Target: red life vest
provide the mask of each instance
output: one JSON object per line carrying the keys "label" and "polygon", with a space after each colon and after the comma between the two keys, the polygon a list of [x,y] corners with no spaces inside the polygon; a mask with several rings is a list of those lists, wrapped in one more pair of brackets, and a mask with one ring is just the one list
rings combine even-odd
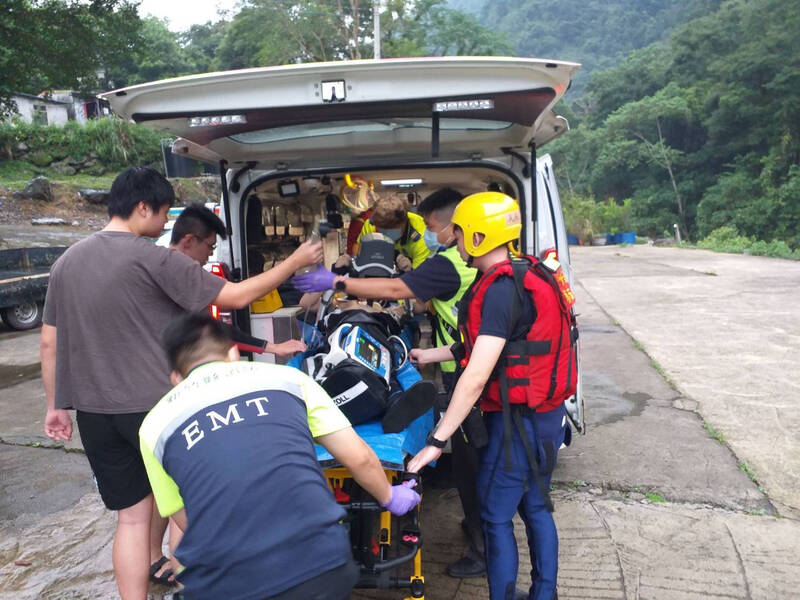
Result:
{"label": "red life vest", "polygon": [[[501,383],[505,379],[509,404],[523,404],[539,412],[547,412],[557,408],[577,390],[577,329],[573,312],[574,297],[560,268],[553,271],[535,257],[523,256],[496,264],[487,270],[464,296],[459,325],[464,343],[464,349],[468,360],[481,327],[482,308],[486,291],[497,278],[504,275],[514,277],[516,294],[526,294],[532,299],[535,312],[535,320],[523,339],[508,341],[494,371],[481,396],[481,409],[485,411],[500,411],[502,407]],[[508,298],[513,303],[511,323],[516,324],[521,312],[521,298]]]}

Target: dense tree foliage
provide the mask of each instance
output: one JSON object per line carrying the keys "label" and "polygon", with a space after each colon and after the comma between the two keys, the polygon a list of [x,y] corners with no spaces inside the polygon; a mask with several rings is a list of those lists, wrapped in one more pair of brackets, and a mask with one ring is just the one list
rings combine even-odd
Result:
{"label": "dense tree foliage", "polygon": [[136,4],[129,0],[92,0],[79,2],[75,0],[3,0],[0,4],[0,114],[13,109],[9,99],[12,92],[21,92],[37,94],[44,90],[61,88],[83,90],[97,89],[98,73],[102,68],[117,64],[125,59],[135,43],[141,23],[137,15]]}
{"label": "dense tree foliage", "polygon": [[[566,200],[574,199],[575,225],[588,232],[588,212],[615,227],[622,221],[646,234],[671,233],[676,224],[684,237],[704,238],[721,229],[717,237],[782,241],[800,248],[800,35],[800,11],[795,0],[403,0],[381,0],[381,44],[383,57],[512,54],[575,60],[585,65],[558,111],[569,119],[573,130],[550,145]],[[119,86],[192,73],[290,63],[373,57],[373,0],[241,0],[224,17],[177,34],[156,18],[138,18],[135,0],[5,0],[0,3],[0,113],[11,91],[34,93],[54,88],[98,89],[98,72]]]}
{"label": "dense tree foliage", "polygon": [[[325,2],[310,0],[245,0],[223,35],[212,67],[219,69],[227,69],[290,63],[369,58],[373,57],[373,4],[371,0],[340,0]],[[381,53],[383,57],[400,57],[427,55],[497,55],[512,53],[512,47],[503,35],[482,26],[476,17],[447,8],[442,0],[390,0],[382,2],[381,23]]]}
{"label": "dense tree foliage", "polygon": [[[197,25],[181,33],[170,31],[165,22],[154,17],[138,18],[136,0],[4,0],[0,5],[0,113],[10,92],[38,93],[46,89],[67,88],[92,91],[102,87],[119,87],[175,76],[217,70],[307,62],[370,58],[373,54],[373,0],[241,0],[229,19]],[[482,26],[476,17],[448,8],[444,0],[382,0],[381,39],[383,57],[460,54],[465,55],[509,54],[514,50],[504,35]],[[100,81],[97,73],[105,73]]]}
{"label": "dense tree foliage", "polygon": [[[582,63],[583,67],[576,78],[572,89],[573,97],[578,97],[592,73],[616,65],[630,52],[665,38],[673,28],[693,18],[707,14],[721,4],[719,0],[558,0],[484,0],[481,13],[483,25],[507,33],[515,47],[515,55],[570,60]],[[451,0],[451,6],[475,11],[475,0]]]}
{"label": "dense tree foliage", "polygon": [[673,222],[692,237],[705,237],[720,226],[732,226],[743,235],[765,240],[779,239],[796,248],[800,245],[800,36],[800,13],[794,0],[728,0],[715,12],[682,25],[666,40],[634,52],[617,67],[595,74],[586,89],[577,128],[547,148],[554,154],[564,186],[580,195],[592,194],[599,199],[631,199],[631,216],[639,230],[653,234],[672,231]]}

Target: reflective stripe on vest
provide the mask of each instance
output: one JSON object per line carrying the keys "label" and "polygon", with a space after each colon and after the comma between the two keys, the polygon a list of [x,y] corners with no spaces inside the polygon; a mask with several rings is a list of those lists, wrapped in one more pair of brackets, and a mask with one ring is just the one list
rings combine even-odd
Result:
{"label": "reflective stripe on vest", "polygon": [[[424,232],[426,228],[423,217],[410,212],[406,214],[409,222],[403,237],[394,244],[396,250],[409,258],[413,269],[418,267],[424,260],[430,256],[430,251],[424,241]],[[361,238],[366,235],[380,230],[375,227],[369,218],[364,224],[358,237],[359,247]]]}
{"label": "reflective stripe on vest", "polygon": [[[458,290],[448,301],[433,297],[430,302],[434,314],[434,318],[439,322],[434,325],[435,346],[449,345],[455,342],[456,338],[450,332],[456,333],[457,338],[461,337],[457,334],[458,324],[458,312],[457,305],[475,279],[477,272],[476,268],[468,267],[461,257],[455,245],[437,254],[451,261],[459,277],[460,285]],[[454,372],[456,365],[454,360],[440,363],[441,372]]]}

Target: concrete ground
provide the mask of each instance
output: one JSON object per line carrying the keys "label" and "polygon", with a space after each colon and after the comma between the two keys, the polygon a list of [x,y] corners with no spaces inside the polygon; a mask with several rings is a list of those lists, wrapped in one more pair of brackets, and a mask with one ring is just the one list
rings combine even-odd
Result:
{"label": "concrete ground", "polygon": [[[800,598],[799,443],[797,439],[797,383],[790,378],[800,371],[795,349],[800,338],[800,305],[791,300],[800,280],[800,263],[708,252],[639,247],[572,248],[581,332],[583,390],[586,401],[588,432],[560,453],[553,490],[560,541],[559,597],[581,599]],[[38,336],[0,333],[0,366],[0,398],[0,482],[0,600],[35,598],[114,598],[115,590],[109,564],[113,517],[101,508],[83,455],[52,447],[41,432],[44,399],[36,372]],[[444,472],[427,479],[423,513],[423,562],[427,599],[488,598],[484,579],[454,580],[444,575],[444,565],[459,557],[466,543],[460,531],[458,500]],[[520,586],[529,583],[529,561],[520,524]],[[357,591],[353,598],[400,599],[399,591]],[[28,567],[13,564],[19,559],[33,563]],[[162,598],[163,590],[153,589],[153,598]]]}

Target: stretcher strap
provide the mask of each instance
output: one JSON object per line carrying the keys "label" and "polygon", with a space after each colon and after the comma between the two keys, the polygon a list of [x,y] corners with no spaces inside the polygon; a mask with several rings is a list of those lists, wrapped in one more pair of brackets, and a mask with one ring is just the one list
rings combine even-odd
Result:
{"label": "stretcher strap", "polygon": [[[539,469],[539,465],[530,443],[526,430],[522,422],[522,418],[519,411],[515,410],[512,414],[513,419],[524,447],[532,471],[534,475],[535,482],[545,503],[547,511],[552,513],[555,510],[550,497],[549,491],[545,486],[544,481]],[[536,437],[538,441],[538,431],[535,431]],[[535,423],[532,423],[535,429]]]}

